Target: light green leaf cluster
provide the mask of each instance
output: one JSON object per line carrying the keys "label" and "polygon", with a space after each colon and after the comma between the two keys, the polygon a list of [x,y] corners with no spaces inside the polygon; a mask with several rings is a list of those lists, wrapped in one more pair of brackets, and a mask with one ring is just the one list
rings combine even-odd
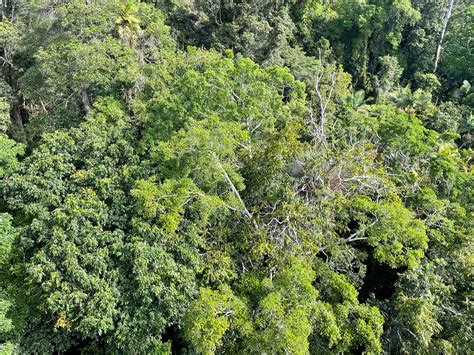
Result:
{"label": "light green leaf cluster", "polygon": [[380,353],[381,345],[378,339],[382,331],[383,318],[376,308],[359,304],[355,288],[340,275],[336,274],[323,265],[319,265],[316,272],[308,266],[305,259],[292,258],[271,278],[259,278],[255,275],[249,275],[243,279],[237,288],[238,297],[227,288],[216,290],[204,289],[191,307],[185,322],[186,335],[197,351],[210,354],[223,351],[232,351],[276,353],[285,352],[298,354],[323,353],[330,351],[346,351],[356,346],[363,347],[369,353]]}

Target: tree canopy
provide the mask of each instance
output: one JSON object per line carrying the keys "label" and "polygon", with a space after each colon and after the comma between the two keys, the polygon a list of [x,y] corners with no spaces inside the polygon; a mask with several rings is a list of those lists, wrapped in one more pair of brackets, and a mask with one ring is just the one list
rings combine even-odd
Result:
{"label": "tree canopy", "polygon": [[0,3],[0,351],[6,354],[136,354],[340,354],[470,354],[472,348],[474,170],[472,166],[473,100],[472,46],[473,6],[462,0],[349,0],[260,1],[10,0]]}

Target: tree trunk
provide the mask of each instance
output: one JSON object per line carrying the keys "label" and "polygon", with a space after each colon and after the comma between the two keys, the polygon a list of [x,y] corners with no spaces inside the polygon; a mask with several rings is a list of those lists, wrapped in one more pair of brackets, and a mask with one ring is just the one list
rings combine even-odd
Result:
{"label": "tree trunk", "polygon": [[23,131],[23,118],[22,116],[20,107],[17,105],[16,104],[13,108],[13,118],[15,123],[21,131],[22,129]]}
{"label": "tree trunk", "polygon": [[85,89],[80,92],[81,99],[83,106],[85,114],[87,115],[91,109],[91,103],[88,95]]}
{"label": "tree trunk", "polygon": [[433,72],[436,72],[439,62],[441,55],[443,41],[445,36],[449,20],[451,16],[454,3],[455,0],[448,0],[447,6],[444,19],[443,20],[443,26],[442,30],[438,44],[436,51],[434,64],[434,68]]}

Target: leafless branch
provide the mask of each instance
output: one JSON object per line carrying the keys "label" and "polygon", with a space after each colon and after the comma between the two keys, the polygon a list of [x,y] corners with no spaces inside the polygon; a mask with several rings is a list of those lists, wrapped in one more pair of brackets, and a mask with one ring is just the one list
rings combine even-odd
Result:
{"label": "leafless branch", "polygon": [[243,208],[243,211],[246,217],[250,219],[257,230],[259,229],[259,227],[252,214],[247,208],[245,204],[240,195],[240,194],[225,170],[218,158],[217,155],[213,154],[216,163],[222,172],[222,174],[227,182],[231,190],[236,197],[237,197]]}

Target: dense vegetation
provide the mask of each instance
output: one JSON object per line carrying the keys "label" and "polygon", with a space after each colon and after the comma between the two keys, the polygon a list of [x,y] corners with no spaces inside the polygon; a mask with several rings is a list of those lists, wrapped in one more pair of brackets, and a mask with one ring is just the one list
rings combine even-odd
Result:
{"label": "dense vegetation", "polygon": [[467,354],[473,352],[473,223],[474,175],[472,165],[474,88],[473,58],[474,6],[463,0],[186,0],[158,0],[148,3],[135,0],[8,0],[0,2],[0,278],[0,353],[207,354],[348,354]]}

